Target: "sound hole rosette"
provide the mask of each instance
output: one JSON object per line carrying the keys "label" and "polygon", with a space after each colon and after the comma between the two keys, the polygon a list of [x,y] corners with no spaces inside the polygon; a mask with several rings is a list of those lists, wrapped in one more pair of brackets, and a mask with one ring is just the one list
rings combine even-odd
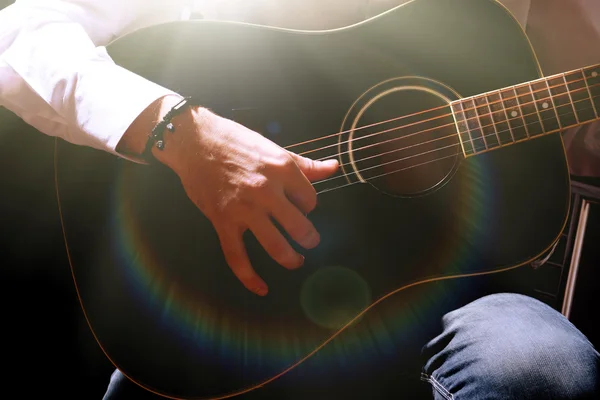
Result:
{"label": "sound hole rosette", "polygon": [[338,144],[338,150],[342,170],[348,183],[367,183],[387,194],[400,197],[416,197],[425,195],[437,190],[450,180],[464,158],[450,103],[461,97],[456,91],[439,81],[421,77],[398,77],[380,83],[370,88],[359,97],[350,108],[343,121]]}

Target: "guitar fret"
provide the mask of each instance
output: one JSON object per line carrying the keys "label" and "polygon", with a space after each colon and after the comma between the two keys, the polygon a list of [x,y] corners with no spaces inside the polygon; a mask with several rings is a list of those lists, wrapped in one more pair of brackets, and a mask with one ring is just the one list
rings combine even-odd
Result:
{"label": "guitar fret", "polygon": [[565,74],[565,79],[567,83],[567,86],[578,123],[582,123],[591,121],[597,118],[592,100],[591,95],[586,85],[586,81],[581,70],[570,72]]}
{"label": "guitar fret", "polygon": [[513,85],[512,90],[512,91],[516,100],[517,108],[518,106],[519,111],[516,111],[520,114],[527,137],[528,138],[530,137],[529,130],[526,122],[521,104],[519,100],[519,97],[515,87]]}
{"label": "guitar fret", "polygon": [[580,122],[576,112],[574,102],[573,104],[573,99],[571,95],[565,73],[563,73],[562,75],[561,73],[564,82],[567,95],[568,95],[571,107],[573,109],[573,113],[575,118],[576,123],[579,124]]}
{"label": "guitar fret", "polygon": [[476,108],[475,108],[485,140],[487,144],[488,149],[492,149],[500,146],[500,142],[498,134],[497,128],[493,120],[490,107],[486,96],[477,96],[474,100]]}
{"label": "guitar fret", "polygon": [[507,116],[499,94],[497,92],[493,92],[486,95],[486,99],[491,111],[491,116],[497,130],[499,142],[501,146],[514,143],[514,139],[510,129]]}
{"label": "guitar fret", "polygon": [[600,65],[583,68],[516,85],[455,101],[451,105],[454,119],[465,157],[551,133],[559,132],[600,118]]}
{"label": "guitar fret", "polygon": [[588,85],[590,92],[590,97],[593,105],[596,111],[600,111],[600,65],[596,65],[596,66],[584,68],[583,72],[587,86]]}
{"label": "guitar fret", "polygon": [[488,149],[481,127],[478,116],[475,109],[475,104],[472,98],[469,98],[461,101],[461,106],[465,116],[469,132],[470,133],[475,152],[480,152],[484,151]]}
{"label": "guitar fret", "polygon": [[506,109],[502,100],[502,95],[500,91],[498,91],[500,100],[502,106],[502,110],[505,116],[509,130],[512,140],[512,142],[515,142],[515,138],[508,116]]}
{"label": "guitar fret", "polygon": [[536,107],[540,116],[540,121],[543,127],[544,132],[549,132],[561,129],[560,122],[552,101],[550,95],[546,79],[541,79],[531,83],[531,85]]}
{"label": "guitar fret", "polygon": [[539,123],[542,129],[542,132],[544,129],[542,119],[540,112],[537,106],[537,103],[535,97],[534,90],[532,86],[531,82],[529,82],[528,85],[531,93],[532,101],[536,111],[536,113],[538,117]]}
{"label": "guitar fret", "polygon": [[461,145],[465,157],[475,154],[474,146],[471,137],[469,133],[467,124],[465,120],[465,116],[462,109],[462,105],[460,101],[455,101],[451,103],[451,107],[453,114]]}
{"label": "guitar fret", "polygon": [[580,69],[581,73],[582,77],[583,75],[583,80],[585,84],[593,110],[596,117],[596,118],[600,118],[600,115],[599,115],[595,105],[594,106],[593,97],[590,88],[588,84],[587,79],[585,76],[585,73],[583,69],[584,68]]}
{"label": "guitar fret", "polygon": [[563,125],[561,120],[559,117],[558,111],[554,100],[554,96],[553,96],[549,83],[548,79],[544,79],[548,93],[550,101],[551,101],[560,129],[562,129]]}
{"label": "guitar fret", "polygon": [[511,87],[500,91],[499,92],[501,97],[505,112],[510,128],[511,133],[514,141],[519,141],[527,139],[528,135],[524,125],[524,121],[521,117],[521,113],[516,100],[514,92]]}
{"label": "guitar fret", "polygon": [[575,110],[567,90],[567,86],[562,74],[547,78],[546,82],[550,89],[551,97],[557,113],[559,120],[562,129],[578,124],[575,114]]}
{"label": "guitar fret", "polygon": [[530,84],[515,86],[515,90],[517,97],[517,101],[522,114],[527,132],[530,138],[538,136],[544,133],[543,127],[541,122],[541,118],[537,109],[535,106],[535,101]]}

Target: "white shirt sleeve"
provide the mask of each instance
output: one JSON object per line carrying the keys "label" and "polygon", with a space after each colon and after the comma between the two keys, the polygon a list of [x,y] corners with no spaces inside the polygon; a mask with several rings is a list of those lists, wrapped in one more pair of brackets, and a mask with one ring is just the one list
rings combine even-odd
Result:
{"label": "white shirt sleeve", "polygon": [[104,46],[117,37],[141,27],[180,19],[186,0],[21,0],[0,11],[0,104],[13,112],[42,133],[60,137],[75,144],[84,145],[114,153],[120,139],[129,126],[142,111],[156,99],[173,92],[116,65],[108,54]]}

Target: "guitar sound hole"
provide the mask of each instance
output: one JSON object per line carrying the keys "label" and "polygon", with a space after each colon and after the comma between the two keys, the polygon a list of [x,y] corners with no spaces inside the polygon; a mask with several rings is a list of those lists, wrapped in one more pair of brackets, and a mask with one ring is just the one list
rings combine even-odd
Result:
{"label": "guitar sound hole", "polygon": [[457,165],[462,153],[454,121],[447,99],[435,94],[431,90],[413,86],[408,87],[398,86],[371,96],[355,114],[348,143],[349,161],[358,179],[371,184],[378,189],[389,194],[399,196],[412,196],[424,194],[438,187],[451,176]]}

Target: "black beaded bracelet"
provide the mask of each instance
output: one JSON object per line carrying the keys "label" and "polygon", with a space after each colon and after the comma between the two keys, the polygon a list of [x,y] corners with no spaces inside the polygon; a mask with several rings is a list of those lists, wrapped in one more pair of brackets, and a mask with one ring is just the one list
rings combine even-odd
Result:
{"label": "black beaded bracelet", "polygon": [[189,103],[190,97],[184,97],[181,101],[171,108],[157,125],[153,128],[145,147],[143,157],[148,161],[152,159],[152,149],[155,145],[158,150],[163,150],[165,146],[163,136],[165,128],[166,129],[171,132],[175,132],[175,128],[171,120],[171,119],[182,111]]}

